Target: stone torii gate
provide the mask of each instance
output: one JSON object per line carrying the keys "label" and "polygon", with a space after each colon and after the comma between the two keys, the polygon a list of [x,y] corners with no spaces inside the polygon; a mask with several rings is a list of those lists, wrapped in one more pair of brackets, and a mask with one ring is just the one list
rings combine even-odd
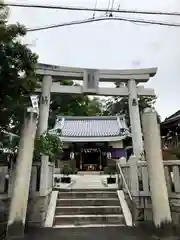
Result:
{"label": "stone torii gate", "polygon": [[[109,96],[122,96],[120,97],[129,96],[129,107],[131,127],[134,153],[137,160],[143,150],[143,145],[138,100],[138,96],[155,96],[154,90],[138,86],[138,83],[148,82],[149,78],[154,76],[157,70],[156,68],[131,70],[103,70],[89,69],[75,68],[52,66],[53,65],[38,64],[36,71],[37,74],[43,77],[41,89],[37,89],[37,92],[41,92],[41,97],[40,101],[38,135],[40,135],[46,132],[48,127],[48,123],[50,100],[51,93],[78,94],[85,94]],[[7,239],[12,239],[16,236],[23,238],[23,234],[26,215],[27,203],[29,188],[30,176],[33,156],[34,140],[36,132],[37,114],[34,115],[34,108],[30,111],[29,116],[25,121],[20,143],[20,147],[21,151],[18,152],[18,163],[16,167],[16,174],[15,185],[11,202],[9,218],[8,217]],[[46,201],[48,185],[48,156],[42,156],[41,167],[41,173],[40,182],[44,183],[40,185],[40,196]],[[60,86],[59,81],[63,79],[83,80],[83,86]],[[120,87],[118,88],[103,88],[99,87],[99,82],[117,82]],[[149,140],[146,136],[146,142]],[[125,83],[122,86],[121,82]]]}
{"label": "stone torii gate", "polygon": [[[39,119],[39,134],[47,131],[48,123],[49,109],[50,101],[50,97],[51,93],[74,94],[86,94],[104,96],[117,96],[121,97],[128,96],[129,100],[129,108],[131,128],[133,148],[134,154],[138,159],[143,151],[142,131],[141,128],[140,118],[138,100],[138,96],[155,96],[154,90],[149,88],[145,88],[142,86],[138,86],[139,83],[144,83],[148,81],[150,77],[152,77],[157,73],[157,68],[140,69],[124,70],[119,70],[89,69],[66,67],[61,67],[53,65],[42,64],[38,64],[36,71],[37,75],[43,76],[42,84],[42,88],[37,90],[37,92],[41,92],[40,106]],[[59,82],[64,79],[71,80],[83,80],[83,86],[62,86]],[[119,88],[108,88],[99,87],[99,82],[105,82],[109,83],[112,82],[120,84]]]}

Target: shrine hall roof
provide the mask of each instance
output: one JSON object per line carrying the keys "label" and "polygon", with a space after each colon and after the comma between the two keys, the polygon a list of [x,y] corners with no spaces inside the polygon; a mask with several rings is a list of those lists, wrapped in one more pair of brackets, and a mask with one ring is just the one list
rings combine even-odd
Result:
{"label": "shrine hall roof", "polygon": [[86,140],[88,138],[108,138],[119,137],[123,138],[129,135],[129,130],[126,124],[126,122],[124,116],[110,116],[104,117],[104,116],[82,117],[71,117],[61,116],[57,118],[56,123],[54,127],[51,131],[52,132],[59,130],[61,131],[61,136],[67,140],[67,138],[75,139],[82,138]]}

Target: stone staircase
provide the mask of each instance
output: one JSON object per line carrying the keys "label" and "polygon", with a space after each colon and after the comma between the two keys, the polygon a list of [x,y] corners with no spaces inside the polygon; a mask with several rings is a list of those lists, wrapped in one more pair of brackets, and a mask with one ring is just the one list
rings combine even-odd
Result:
{"label": "stone staircase", "polygon": [[121,209],[119,200],[115,189],[100,189],[94,188],[96,189],[83,189],[63,190],[59,190],[54,219],[54,228],[59,228],[90,227],[124,226],[125,224],[123,215]]}

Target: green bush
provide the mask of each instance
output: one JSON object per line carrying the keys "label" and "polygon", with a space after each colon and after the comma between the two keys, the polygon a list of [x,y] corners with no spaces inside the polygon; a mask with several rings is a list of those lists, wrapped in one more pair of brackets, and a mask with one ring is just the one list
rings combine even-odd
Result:
{"label": "green bush", "polygon": [[116,167],[114,166],[108,166],[104,168],[104,174],[108,175],[112,176],[110,175],[115,175],[116,173]]}
{"label": "green bush", "polygon": [[174,151],[176,152],[173,152],[175,156],[176,156],[179,161],[180,157],[180,152]]}
{"label": "green bush", "polygon": [[76,168],[72,168],[72,174],[77,174],[78,173],[78,169]]}
{"label": "green bush", "polygon": [[35,161],[39,161],[41,159],[41,155],[44,155],[49,156],[49,161],[50,161],[54,162],[60,155],[62,151],[62,143],[59,137],[59,135],[52,135],[48,133],[44,134],[43,133],[40,137],[36,137],[35,142],[34,155],[34,159]]}
{"label": "green bush", "polygon": [[61,170],[61,174],[65,175],[76,174],[78,173],[78,169],[77,168],[73,168],[68,165],[64,165],[62,169]]}
{"label": "green bush", "polygon": [[68,176],[68,175],[72,174],[72,167],[71,169],[68,165],[64,165],[64,166],[61,171],[61,174]]}
{"label": "green bush", "polygon": [[55,184],[56,183],[60,183],[60,178],[56,177],[54,179]]}

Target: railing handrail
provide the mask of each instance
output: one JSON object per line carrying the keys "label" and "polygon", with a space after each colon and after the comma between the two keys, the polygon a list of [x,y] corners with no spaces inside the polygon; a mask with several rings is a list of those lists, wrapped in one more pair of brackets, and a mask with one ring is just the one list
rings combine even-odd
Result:
{"label": "railing handrail", "polygon": [[131,201],[133,201],[133,198],[130,191],[127,183],[124,175],[121,168],[120,164],[118,163],[117,165],[119,169],[120,174],[124,183],[124,185],[128,194]]}
{"label": "railing handrail", "polygon": [[[163,165],[166,166],[179,166],[180,164],[180,160],[163,160]],[[148,162],[147,164],[147,161],[138,161],[137,166],[140,167],[147,166]],[[125,164],[120,164],[122,169],[123,166],[124,167],[129,168],[130,167],[130,163],[123,163]]]}
{"label": "railing handrail", "polygon": [[129,188],[123,172],[121,166],[121,165],[119,162],[117,165],[119,171],[119,175],[121,175],[122,180],[124,184],[124,186],[130,201],[130,209],[132,217],[132,222],[134,226],[136,225],[137,213],[137,209],[136,202],[134,200]]}

